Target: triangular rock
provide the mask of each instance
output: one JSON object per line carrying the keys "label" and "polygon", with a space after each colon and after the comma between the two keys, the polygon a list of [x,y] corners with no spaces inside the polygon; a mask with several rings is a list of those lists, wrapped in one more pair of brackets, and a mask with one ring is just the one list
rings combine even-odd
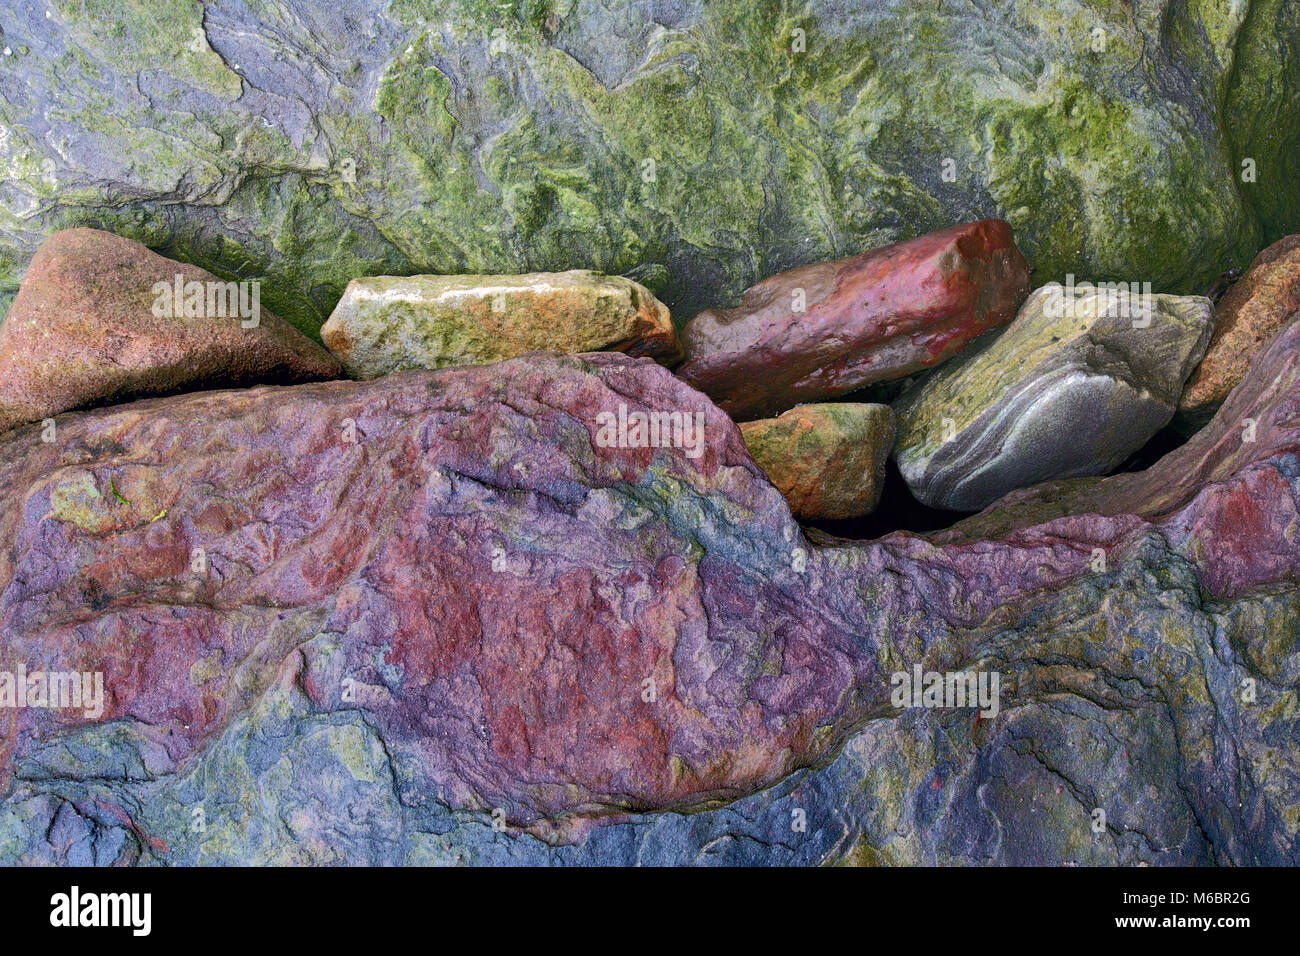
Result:
{"label": "triangular rock", "polygon": [[117,403],[146,396],[210,388],[298,382],[341,377],[342,369],[332,356],[282,319],[260,306],[260,290],[252,283],[227,283],[199,267],[168,260],[134,241],[95,229],[77,228],[56,233],[39,248],[8,314],[0,327],[0,431],[79,407]]}

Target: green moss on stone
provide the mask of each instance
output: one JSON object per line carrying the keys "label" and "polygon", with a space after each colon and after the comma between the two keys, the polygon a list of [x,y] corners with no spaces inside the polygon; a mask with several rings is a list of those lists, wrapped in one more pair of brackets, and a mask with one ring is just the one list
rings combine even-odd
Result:
{"label": "green moss on stone", "polygon": [[[144,213],[165,228],[165,243],[223,276],[264,275],[267,306],[313,333],[350,277],[378,272],[511,273],[588,267],[611,273],[659,269],[658,291],[683,321],[705,305],[727,304],[758,278],[799,263],[835,257],[960,221],[989,216],[1008,217],[1041,282],[1072,272],[1089,280],[1150,281],[1161,292],[1200,292],[1228,265],[1241,265],[1263,242],[1300,223],[1300,132],[1293,123],[1300,86],[1300,10],[1282,0],[1201,0],[1136,8],[1119,0],[1024,0],[988,10],[951,0],[920,4],[851,4],[830,15],[813,5],[725,0],[648,9],[525,0],[392,3],[355,49],[309,35],[294,39],[338,69],[325,99],[309,75],[281,74],[270,94],[302,106],[279,116],[261,116],[239,74],[213,50],[217,30],[195,2],[62,3],[56,10],[70,26],[50,60],[28,55],[0,65],[22,93],[0,102],[0,127],[50,126],[41,136],[0,143],[0,160],[14,185],[0,206],[0,304],[42,236],[70,218]],[[270,8],[243,13],[247,36],[269,36],[285,28]],[[138,77],[166,76],[143,97],[122,95]],[[1249,155],[1259,164],[1256,184],[1241,183],[1240,162]],[[1097,28],[1105,30],[1106,50],[1091,46]]]}

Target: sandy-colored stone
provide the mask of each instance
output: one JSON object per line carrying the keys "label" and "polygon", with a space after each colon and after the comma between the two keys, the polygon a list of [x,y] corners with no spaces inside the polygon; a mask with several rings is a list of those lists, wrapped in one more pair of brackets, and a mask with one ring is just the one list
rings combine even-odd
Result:
{"label": "sandy-colored stone", "polygon": [[618,351],[671,364],[682,357],[668,308],[640,284],[620,276],[608,276],[585,269],[564,272],[515,275],[383,276],[354,279],[321,331],[323,341],[354,378],[373,379],[397,370],[428,369],[491,363],[535,351],[550,350],[570,353]]}
{"label": "sandy-colored stone", "polygon": [[1207,353],[1187,384],[1178,406],[1179,421],[1190,427],[1200,427],[1208,420],[1234,387],[1243,379],[1257,353],[1300,309],[1300,233],[1281,239],[1260,252],[1248,269],[1219,302],[1216,308],[1215,330]]}
{"label": "sandy-colored stone", "polygon": [[865,516],[876,509],[883,488],[886,463],[894,442],[894,417],[890,406],[864,403],[825,403],[798,406],[775,418],[742,423],[740,428],[748,450],[786,498],[795,516],[811,519],[839,519]]}
{"label": "sandy-colored stone", "polygon": [[[201,268],[167,259],[138,243],[104,231],[82,228],[58,232],[40,247],[0,331],[0,431],[73,409],[183,391],[272,383],[285,384],[340,377],[342,368],[327,352],[270,311],[253,302],[253,286],[245,286],[249,317],[242,318],[238,298],[223,300],[231,286]],[[185,316],[183,296],[179,315],[157,315],[159,282],[173,289],[179,274],[183,284],[202,282],[201,314]],[[221,298],[209,312],[209,289],[221,291]]]}

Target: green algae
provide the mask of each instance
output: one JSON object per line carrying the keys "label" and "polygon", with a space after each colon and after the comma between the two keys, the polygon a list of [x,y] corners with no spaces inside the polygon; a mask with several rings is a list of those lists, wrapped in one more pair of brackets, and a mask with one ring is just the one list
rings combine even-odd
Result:
{"label": "green algae", "polygon": [[140,70],[142,52],[149,66],[169,71],[176,77],[226,101],[235,101],[242,91],[242,81],[210,46],[203,25],[202,7],[190,0],[55,0],[49,6],[67,23],[72,33],[111,65],[124,72]]}
{"label": "green algae", "polygon": [[56,520],[71,523],[84,530],[95,533],[105,530],[117,522],[108,512],[108,507],[92,473],[77,470],[66,480],[60,480],[50,492],[50,514]]}
{"label": "green algae", "polygon": [[[103,32],[93,6],[60,4],[72,27],[64,51],[48,64],[33,55],[2,65],[38,102],[60,89],[51,139],[14,137],[0,152],[15,189],[0,205],[0,309],[42,235],[74,221],[146,218],[156,243],[225,277],[263,277],[266,306],[313,334],[351,277],[380,272],[521,272],[587,267],[610,273],[657,270],[659,291],[684,320],[702,305],[726,304],[754,280],[793,264],[840,256],[959,221],[995,215],[1009,218],[1040,282],[1070,272],[1096,280],[1149,281],[1164,292],[1195,292],[1300,219],[1295,88],[1300,14],[1279,0],[1208,0],[1134,10],[1117,0],[1025,2],[987,13],[957,2],[845,8],[832,17],[816,8],[729,0],[653,17],[623,8],[618,31],[606,12],[569,3],[393,3],[380,16],[397,38],[381,50],[349,51],[329,100],[307,90],[279,90],[308,104],[312,124],[301,132],[254,113],[245,101],[246,81],[214,51],[197,4],[133,2],[113,7],[120,26]],[[144,103],[119,101],[112,83],[143,68],[171,78]],[[69,139],[72,129],[94,138],[116,162],[57,157],[48,143]],[[24,130],[30,120],[18,98],[0,104],[0,126]],[[1241,160],[1257,162],[1258,181],[1241,182]],[[1105,51],[1092,48],[1096,29],[1105,32]]]}

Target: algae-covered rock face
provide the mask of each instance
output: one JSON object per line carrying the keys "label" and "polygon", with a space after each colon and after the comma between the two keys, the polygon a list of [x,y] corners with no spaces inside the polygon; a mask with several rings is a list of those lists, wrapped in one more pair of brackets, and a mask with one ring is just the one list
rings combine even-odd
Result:
{"label": "algae-covered rock face", "polygon": [[88,224],[116,231],[225,277],[264,278],[268,307],[315,333],[352,277],[379,274],[513,273],[586,267],[643,280],[681,317],[735,298],[760,278],[805,263],[838,258],[958,222],[997,216],[1008,219],[1040,282],[1076,275],[1151,283],[1166,292],[1197,292],[1295,223],[1300,204],[1299,60],[1300,5],[1288,1],[1028,0],[993,4],[852,0],[832,5],[743,0],[536,0],[529,2],[378,0],[309,5],[195,3],[190,0],[50,0],[32,12],[17,4],[0,13],[8,55],[0,60],[0,287],[12,293],[39,241],[61,225]]}
{"label": "algae-covered rock face", "polygon": [[775,418],[743,423],[740,427],[747,449],[787,500],[795,516],[810,519],[840,519],[864,516],[875,510],[883,490],[886,463],[894,442],[894,416],[889,406],[865,403],[825,403],[799,406]]}
{"label": "algae-covered rock face", "polygon": [[562,273],[494,276],[444,276],[378,277],[353,280],[321,332],[322,339],[354,378],[375,378],[397,370],[490,363],[541,349],[569,352],[618,351],[671,363],[682,356],[668,309],[640,284],[622,277],[611,277],[580,269]]}
{"label": "algae-covered rock face", "polygon": [[978,511],[1011,490],[1050,479],[1105,474],[1140,448],[1172,417],[1184,383],[1203,354],[1213,330],[1213,304],[1206,298],[1159,295],[1115,289],[1073,291],[1054,284],[1035,291],[1009,326],[994,338],[939,369],[893,404],[898,417],[896,451],[899,469],[915,496],[930,507]]}

